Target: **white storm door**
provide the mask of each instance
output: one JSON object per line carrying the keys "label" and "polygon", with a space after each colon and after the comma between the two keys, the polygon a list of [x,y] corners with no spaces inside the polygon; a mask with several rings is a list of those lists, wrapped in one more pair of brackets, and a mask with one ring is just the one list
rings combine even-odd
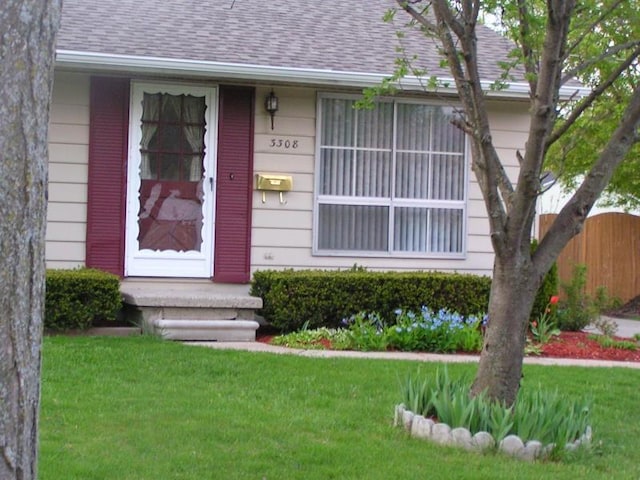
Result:
{"label": "white storm door", "polygon": [[131,90],[129,133],[125,276],[195,277],[206,278],[213,276],[213,255],[215,164],[217,121],[217,89],[206,87],[143,83],[133,82]]}

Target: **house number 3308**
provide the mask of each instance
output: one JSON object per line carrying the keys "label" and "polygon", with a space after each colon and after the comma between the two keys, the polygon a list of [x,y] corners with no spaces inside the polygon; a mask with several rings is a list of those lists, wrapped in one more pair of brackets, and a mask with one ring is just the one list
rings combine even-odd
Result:
{"label": "house number 3308", "polygon": [[270,142],[270,147],[273,148],[296,149],[297,149],[299,145],[298,140],[282,139],[278,139],[272,138]]}

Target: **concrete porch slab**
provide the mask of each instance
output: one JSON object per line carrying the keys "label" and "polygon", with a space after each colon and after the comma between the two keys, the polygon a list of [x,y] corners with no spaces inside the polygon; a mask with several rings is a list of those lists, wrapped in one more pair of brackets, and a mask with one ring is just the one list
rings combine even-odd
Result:
{"label": "concrete porch slab", "polygon": [[255,341],[255,331],[259,325],[255,320],[255,311],[262,307],[262,299],[248,295],[249,285],[217,284],[209,281],[170,279],[126,279],[121,284],[121,291],[127,310],[129,320],[149,331],[157,332],[167,339],[183,340],[230,341]]}
{"label": "concrete porch slab", "polygon": [[131,305],[141,306],[195,308],[243,308],[258,309],[262,307],[262,299],[249,295],[249,286],[245,285],[205,283],[196,281],[185,282],[175,281],[132,281],[127,279],[122,282],[120,289],[125,302]]}

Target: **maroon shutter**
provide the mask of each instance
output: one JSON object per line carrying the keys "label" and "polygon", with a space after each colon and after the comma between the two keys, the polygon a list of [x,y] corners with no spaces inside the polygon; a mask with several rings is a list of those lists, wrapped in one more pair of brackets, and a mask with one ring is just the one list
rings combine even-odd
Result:
{"label": "maroon shutter", "polygon": [[250,281],[250,246],[254,124],[253,119],[254,89],[250,88],[221,86],[220,88],[216,207],[214,280],[220,282],[243,283]]}
{"label": "maroon shutter", "polygon": [[101,269],[123,276],[124,272],[124,234],[128,130],[129,86],[129,79],[93,77],[91,81],[90,110],[87,230],[86,259],[87,266]]}

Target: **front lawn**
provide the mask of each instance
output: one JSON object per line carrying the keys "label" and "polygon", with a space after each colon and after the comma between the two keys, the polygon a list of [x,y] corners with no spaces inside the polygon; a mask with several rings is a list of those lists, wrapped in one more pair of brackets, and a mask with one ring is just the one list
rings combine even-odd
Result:
{"label": "front lawn", "polygon": [[[639,478],[640,468],[636,455],[640,450],[640,410],[637,405],[640,370],[592,368],[525,366],[523,382],[538,383],[567,395],[590,393],[594,401],[594,442],[604,442],[593,455],[574,458],[562,463],[526,463],[495,455],[482,456],[409,438],[404,432],[391,426],[393,407],[400,399],[399,383],[410,372],[434,373],[438,365],[403,361],[307,358],[294,356],[214,350],[160,341],[153,338],[50,337],[44,340],[39,472],[41,480],[104,479],[306,479],[512,479]],[[448,368],[452,374],[476,368],[467,364],[451,364]]]}

